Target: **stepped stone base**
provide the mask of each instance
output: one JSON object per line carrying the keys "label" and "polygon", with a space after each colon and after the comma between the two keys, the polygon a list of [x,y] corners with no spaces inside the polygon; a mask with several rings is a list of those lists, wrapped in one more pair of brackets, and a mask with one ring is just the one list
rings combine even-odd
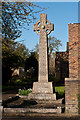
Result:
{"label": "stepped stone base", "polygon": [[56,94],[53,94],[53,91],[52,82],[43,83],[39,82],[34,82],[33,84],[33,88],[32,93],[29,94],[28,99],[32,99],[45,100],[56,100]]}
{"label": "stepped stone base", "polygon": [[56,94],[39,94],[35,93],[37,94],[33,93],[30,93],[28,97],[28,99],[41,100],[56,100]]}
{"label": "stepped stone base", "polygon": [[61,107],[57,107],[59,108],[50,109],[52,108],[48,109],[44,108],[4,108],[4,113],[9,113],[7,114],[12,113],[14,113],[14,115],[17,114],[21,115],[19,114],[22,113],[20,114],[25,113],[31,113],[29,112],[34,113],[61,113]]}

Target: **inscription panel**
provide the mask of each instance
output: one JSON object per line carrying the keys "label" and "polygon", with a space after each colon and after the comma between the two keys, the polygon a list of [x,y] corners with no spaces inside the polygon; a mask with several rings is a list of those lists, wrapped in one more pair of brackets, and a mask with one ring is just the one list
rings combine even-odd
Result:
{"label": "inscription panel", "polygon": [[[32,85],[36,87],[33,87],[33,93],[53,93],[52,84],[51,82],[44,83],[36,82]],[[36,90],[37,90],[37,91],[36,92]]]}

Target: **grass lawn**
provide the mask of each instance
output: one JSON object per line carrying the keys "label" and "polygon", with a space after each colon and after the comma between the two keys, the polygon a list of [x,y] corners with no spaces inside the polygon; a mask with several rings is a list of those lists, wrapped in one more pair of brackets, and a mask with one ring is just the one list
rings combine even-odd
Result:
{"label": "grass lawn", "polygon": [[59,86],[55,87],[55,92],[61,93],[65,92],[65,86]]}
{"label": "grass lawn", "polygon": [[[65,86],[56,86],[55,89],[56,94],[57,93],[59,97],[64,97],[65,91]],[[19,86],[3,86],[2,88],[4,91],[8,90],[6,91],[11,90],[15,87],[16,88]],[[17,92],[18,92],[18,91],[17,90]]]}
{"label": "grass lawn", "polygon": [[60,97],[64,97],[65,91],[65,86],[59,86],[55,87],[55,92],[57,92]]}

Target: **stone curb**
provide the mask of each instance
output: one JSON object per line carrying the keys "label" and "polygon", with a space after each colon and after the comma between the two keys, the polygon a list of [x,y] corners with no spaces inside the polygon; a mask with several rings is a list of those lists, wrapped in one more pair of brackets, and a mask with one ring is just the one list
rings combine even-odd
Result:
{"label": "stone curb", "polygon": [[42,108],[44,109],[38,108],[40,109],[36,108],[35,109],[33,108],[3,108],[3,112],[6,113],[26,113],[30,112],[35,113],[61,113],[61,107],[57,107],[57,109],[48,109]]}
{"label": "stone curb", "polygon": [[0,106],[0,113],[4,112],[3,111],[3,106]]}

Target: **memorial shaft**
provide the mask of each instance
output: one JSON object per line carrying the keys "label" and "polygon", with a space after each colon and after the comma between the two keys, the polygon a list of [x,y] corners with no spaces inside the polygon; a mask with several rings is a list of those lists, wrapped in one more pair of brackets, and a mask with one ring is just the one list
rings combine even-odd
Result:
{"label": "memorial shaft", "polygon": [[40,14],[40,19],[35,25],[34,23],[33,30],[35,31],[40,35],[39,42],[39,69],[38,78],[38,82],[48,82],[48,49],[47,51],[48,45],[47,36],[53,29],[53,24],[50,23],[47,19],[47,15],[45,14]]}
{"label": "memorial shaft", "polygon": [[39,82],[46,82],[44,81],[48,82],[48,62],[47,49],[47,37],[46,33],[45,33],[42,31],[41,30],[42,34],[40,35],[39,46],[39,79],[38,77]]}
{"label": "memorial shaft", "polygon": [[34,82],[33,85],[32,92],[33,93],[29,94],[28,98],[30,99],[45,100],[56,100],[56,94],[53,94],[53,89],[52,82],[48,82],[48,52],[47,47],[48,49],[48,45],[47,42],[48,44],[47,36],[53,29],[53,24],[50,23],[47,19],[47,15],[45,14],[40,14],[40,19],[37,23],[33,25],[33,30],[37,32],[40,36],[39,41],[39,67],[38,71],[39,69],[38,76],[38,82]]}
{"label": "memorial shaft", "polygon": [[48,82],[48,58],[47,54],[48,56],[47,49],[47,33],[46,33],[44,24],[46,24],[46,16],[43,15],[43,18],[41,15],[40,19],[42,28],[43,27],[40,31],[40,35],[39,44],[39,72],[38,81],[41,82]]}

